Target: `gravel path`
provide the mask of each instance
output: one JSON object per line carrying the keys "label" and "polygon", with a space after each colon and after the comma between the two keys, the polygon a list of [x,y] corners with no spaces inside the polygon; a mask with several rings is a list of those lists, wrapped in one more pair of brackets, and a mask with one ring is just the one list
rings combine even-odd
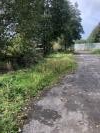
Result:
{"label": "gravel path", "polygon": [[73,74],[64,77],[60,84],[59,84],[55,86],[43,96],[40,100],[36,101],[31,112],[30,119],[28,123],[23,127],[23,133],[100,133],[100,56],[85,54],[76,56],[79,65],[77,71]]}

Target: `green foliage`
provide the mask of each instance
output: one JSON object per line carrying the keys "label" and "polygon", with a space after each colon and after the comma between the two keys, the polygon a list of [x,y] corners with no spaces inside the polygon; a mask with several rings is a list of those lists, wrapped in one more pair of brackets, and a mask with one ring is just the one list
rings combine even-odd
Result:
{"label": "green foliage", "polygon": [[20,55],[23,51],[25,49],[24,44],[23,38],[19,35],[21,34],[17,34],[15,37],[9,40],[8,39],[7,46],[6,45],[5,49],[2,50],[2,53],[7,57],[16,57],[20,56]]}
{"label": "green foliage", "polygon": [[[5,62],[5,66],[7,62],[10,62],[12,70],[13,69],[18,69],[20,67],[28,67],[36,62],[38,62],[39,57],[40,57],[38,52],[38,55],[35,48],[35,44],[34,47],[33,47],[32,43],[31,45],[27,42],[28,41],[24,39],[23,36],[19,35],[21,34],[16,34],[15,36],[7,41],[7,45],[1,50],[2,52],[2,60],[6,61]],[[6,69],[8,69],[7,67]]]}
{"label": "green foliage", "polygon": [[[0,17],[1,21],[1,29],[3,30],[0,30],[0,41],[2,37],[2,43],[4,48],[9,46],[9,43],[7,43],[9,39],[14,37],[14,34],[18,34],[26,40],[27,40],[27,47],[30,47],[30,42],[33,46],[34,49],[34,44],[31,42],[35,41],[38,44],[42,43],[41,44],[45,54],[49,53],[51,51],[52,47],[50,42],[55,40],[63,34],[64,37],[64,41],[65,49],[73,44],[73,41],[81,38],[81,33],[83,33],[83,29],[81,25],[81,21],[80,12],[77,7],[78,7],[77,4],[75,6],[71,4],[68,0],[40,0],[25,0],[21,1],[17,0],[10,0],[4,1],[2,0],[0,4],[1,4],[1,7],[0,7],[3,12]],[[18,45],[12,43],[13,46]],[[12,49],[10,46],[10,50],[12,51]],[[4,19],[5,17],[5,21]],[[1,44],[0,46],[1,48]]]}
{"label": "green foliage", "polygon": [[96,43],[100,42],[100,22],[93,30],[88,39],[88,42],[95,43]]}
{"label": "green foliage", "polygon": [[100,49],[95,49],[97,50],[93,50],[92,53],[95,54],[100,54]]}
{"label": "green foliage", "polygon": [[24,107],[26,102],[29,101],[30,98],[34,96],[36,96],[39,91],[43,90],[43,88],[49,85],[50,85],[57,80],[60,75],[63,74],[67,73],[69,70],[73,70],[74,69],[76,65],[74,60],[73,55],[63,54],[53,54],[49,56],[42,61],[36,66],[34,68],[34,66],[30,69],[26,70],[18,71],[11,74],[10,73],[0,76],[0,88],[1,86],[0,93],[0,113],[1,111],[0,118],[0,132],[3,133],[17,133],[18,129],[18,121],[21,119],[19,113],[21,111],[22,107]]}
{"label": "green foliage", "polygon": [[[80,11],[79,11],[77,7],[72,5],[69,1],[62,0],[58,1],[56,0],[56,1],[52,1],[55,3],[56,7],[56,9],[54,5],[54,11],[52,10],[53,11],[54,29],[54,35],[60,36],[63,35],[63,39],[64,39],[63,45],[65,46],[65,50],[71,46],[73,45],[73,41],[81,38],[81,33],[83,33],[83,29],[81,25]],[[56,5],[57,1],[59,3]],[[56,6],[58,5],[58,7]]]}

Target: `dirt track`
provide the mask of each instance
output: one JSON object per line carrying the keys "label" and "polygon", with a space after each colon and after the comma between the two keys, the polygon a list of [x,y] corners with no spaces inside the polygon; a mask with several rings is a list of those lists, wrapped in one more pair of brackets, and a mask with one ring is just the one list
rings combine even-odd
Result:
{"label": "dirt track", "polygon": [[30,118],[29,122],[25,125],[24,124],[23,133],[100,133],[100,56],[91,55],[87,54],[82,54],[76,56],[78,64],[78,68],[75,74],[67,75],[61,82],[61,83],[55,86],[43,96],[40,100],[36,101],[31,112]]}

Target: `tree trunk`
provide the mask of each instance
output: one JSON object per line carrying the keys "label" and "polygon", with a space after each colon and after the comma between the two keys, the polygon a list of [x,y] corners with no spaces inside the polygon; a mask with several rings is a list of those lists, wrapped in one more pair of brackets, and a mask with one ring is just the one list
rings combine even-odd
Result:
{"label": "tree trunk", "polygon": [[8,71],[12,71],[13,69],[12,64],[10,60],[8,60],[6,64],[7,70]]}

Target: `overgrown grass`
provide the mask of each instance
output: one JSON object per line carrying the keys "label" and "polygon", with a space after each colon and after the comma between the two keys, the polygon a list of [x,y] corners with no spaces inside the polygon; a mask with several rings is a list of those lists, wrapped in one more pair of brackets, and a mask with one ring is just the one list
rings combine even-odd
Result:
{"label": "overgrown grass", "polygon": [[30,69],[19,71],[12,73],[5,74],[0,76],[0,113],[1,111],[0,118],[0,132],[3,133],[17,133],[18,129],[18,115],[21,110],[29,100],[32,97],[37,95],[40,90],[43,90],[43,88],[52,84],[58,79],[61,74],[64,74],[74,69],[76,65],[73,55],[69,54],[63,54],[57,53],[59,54],[53,54],[49,56],[43,60],[38,64],[34,67]]}
{"label": "overgrown grass", "polygon": [[100,49],[95,49],[97,50],[93,50],[92,53],[95,54],[100,54]]}

